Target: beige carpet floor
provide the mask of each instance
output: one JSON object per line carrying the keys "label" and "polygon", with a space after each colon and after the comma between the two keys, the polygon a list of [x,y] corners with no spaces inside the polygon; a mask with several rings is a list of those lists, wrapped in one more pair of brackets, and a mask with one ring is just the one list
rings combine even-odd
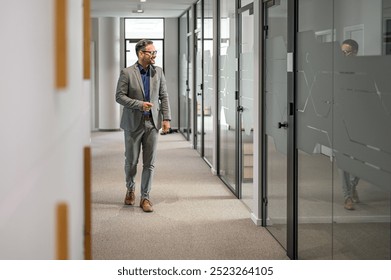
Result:
{"label": "beige carpet floor", "polygon": [[[136,188],[136,206],[124,206],[123,201],[126,190],[124,180],[123,131],[115,132],[92,132],[92,249],[93,259],[122,259],[155,260],[192,259],[196,260],[249,259],[284,260],[288,259],[284,250],[272,236],[263,227],[258,227],[251,221],[248,208],[230,192],[217,176],[212,175],[209,167],[201,158],[180,133],[159,136],[158,155],[151,195],[151,200],[154,204],[154,213],[144,213],[138,205],[139,199],[139,184]],[[139,183],[141,172],[141,157],[138,176]]]}

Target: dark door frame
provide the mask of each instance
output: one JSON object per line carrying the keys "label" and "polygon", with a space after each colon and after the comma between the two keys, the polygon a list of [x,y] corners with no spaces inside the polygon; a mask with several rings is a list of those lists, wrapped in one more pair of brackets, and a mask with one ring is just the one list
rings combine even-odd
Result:
{"label": "dark door frame", "polygon": [[242,17],[242,13],[248,11],[251,16],[254,12],[254,3],[252,2],[240,8],[240,0],[236,0],[236,12],[237,16],[236,31],[236,42],[238,42],[238,46],[236,50],[237,65],[236,78],[236,88],[235,92],[236,106],[236,121],[237,125],[235,137],[236,147],[236,154],[235,152],[236,164],[235,168],[236,172],[236,186],[237,186],[235,195],[240,199],[242,198],[242,189],[243,167],[243,152],[242,145],[243,147],[242,132],[242,113],[244,109],[241,103],[240,95],[240,90],[241,80],[240,71],[241,59],[240,61],[241,47],[240,33],[242,26],[241,21]]}
{"label": "dark door frame", "polygon": [[[288,115],[287,124],[288,133],[287,146],[287,211],[287,245],[286,243],[287,254],[290,259],[298,259],[298,197],[297,160],[296,137],[296,102],[296,60],[295,56],[297,43],[296,44],[298,0],[288,0],[287,21],[287,61],[288,65],[287,78],[287,117]],[[265,122],[265,110],[263,110],[262,129],[262,213],[262,226],[266,228],[268,199],[267,192],[267,162]],[[274,5],[279,4],[280,0],[263,0],[263,5],[261,8],[261,21],[263,25],[261,28],[264,32],[262,45],[264,46],[268,27],[267,24],[267,9]],[[262,104],[265,105],[265,69],[264,64],[266,53],[262,46],[262,75],[263,85],[261,86],[262,94]]]}
{"label": "dark door frame", "polygon": [[[204,60],[203,56],[204,50],[204,39],[203,34],[204,30],[204,5],[203,0],[198,0],[194,5],[194,22],[193,20],[194,27],[193,36],[194,40],[193,44],[194,52],[194,61],[193,72],[194,86],[193,84],[194,94],[193,98],[194,102],[193,107],[194,123],[193,127],[194,127],[193,139],[194,147],[197,151],[199,149],[200,154],[203,159],[204,155],[204,91],[203,87],[204,83],[204,70],[203,66]],[[200,65],[201,69],[200,85],[197,84],[197,67],[200,67],[197,64],[197,60],[198,40],[201,40],[201,58]],[[198,118],[197,114],[198,108],[198,97],[199,95],[201,100],[200,105],[200,110],[201,130],[198,136]],[[199,31],[197,24],[197,17],[199,16],[201,18],[200,22],[201,26]],[[198,5],[200,5],[200,10],[201,14],[198,15]],[[202,37],[198,38],[198,37],[200,32]],[[199,143],[201,147],[197,147]],[[200,88],[197,87],[200,86]]]}
{"label": "dark door frame", "polygon": [[296,72],[296,53],[297,41],[298,7],[298,0],[290,0],[288,3],[288,42],[287,47],[288,57],[287,56],[288,63],[288,87],[287,85],[288,93],[288,127],[289,125],[288,133],[287,176],[288,180],[287,187],[287,195],[288,199],[287,204],[287,253],[288,257],[295,260],[298,259],[298,177],[297,161],[296,128]]}

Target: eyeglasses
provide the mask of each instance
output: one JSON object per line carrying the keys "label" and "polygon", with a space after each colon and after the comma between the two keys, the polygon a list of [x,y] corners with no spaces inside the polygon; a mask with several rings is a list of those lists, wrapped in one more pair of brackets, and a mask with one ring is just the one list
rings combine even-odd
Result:
{"label": "eyeglasses", "polygon": [[147,53],[148,53],[152,56],[156,56],[157,55],[157,51],[148,51],[142,50],[142,52]]}
{"label": "eyeglasses", "polygon": [[353,53],[352,50],[342,50],[342,51],[346,57],[347,56],[348,56],[352,54]]}

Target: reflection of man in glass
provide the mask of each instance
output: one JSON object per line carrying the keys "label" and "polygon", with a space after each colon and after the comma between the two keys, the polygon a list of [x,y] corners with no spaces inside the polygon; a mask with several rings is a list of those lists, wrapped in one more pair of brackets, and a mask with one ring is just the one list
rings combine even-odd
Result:
{"label": "reflection of man in glass", "polygon": [[[359,199],[356,187],[359,181],[359,178],[350,174],[344,170],[342,173],[342,185],[345,202],[344,203],[344,208],[348,210],[355,210],[353,203],[358,203]],[[352,39],[348,39],[344,41],[341,46],[341,49],[345,56],[356,56],[358,52],[358,43]]]}
{"label": "reflection of man in glass", "polygon": [[355,40],[351,39],[344,40],[341,46],[341,49],[345,56],[356,56],[358,52],[358,44]]}

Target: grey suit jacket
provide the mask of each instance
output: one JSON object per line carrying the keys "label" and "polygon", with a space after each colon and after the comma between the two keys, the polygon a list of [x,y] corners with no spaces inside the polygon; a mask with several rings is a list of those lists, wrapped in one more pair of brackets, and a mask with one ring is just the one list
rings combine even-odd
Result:
{"label": "grey suit jacket", "polygon": [[[120,126],[122,129],[130,131],[135,131],[139,126],[142,120],[143,114],[144,90],[141,75],[137,65],[139,65],[136,62],[135,64],[122,70],[121,71],[116,90],[116,101],[120,104],[124,106]],[[165,77],[162,69],[157,66],[150,66],[150,102],[154,104],[151,110],[155,128],[160,129],[162,120],[171,120],[171,114]]]}

